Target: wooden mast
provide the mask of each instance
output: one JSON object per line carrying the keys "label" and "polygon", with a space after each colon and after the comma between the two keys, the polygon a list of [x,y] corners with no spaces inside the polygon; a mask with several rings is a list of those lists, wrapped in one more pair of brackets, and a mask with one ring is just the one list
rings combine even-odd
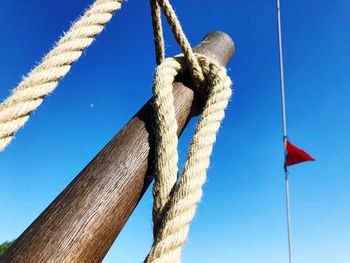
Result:
{"label": "wooden mast", "polygon": [[[0,263],[10,262],[27,263],[55,262],[59,263],[66,262],[92,263],[101,262],[130,216],[152,180],[153,146],[153,126],[152,119],[153,109],[149,100],[135,115],[95,157],[29,227],[23,233],[0,259]],[[174,91],[176,114],[180,135],[194,112],[198,110],[198,100],[194,98],[194,92],[189,88],[191,81],[187,78],[174,83]],[[234,51],[234,46],[230,37],[223,32],[215,32],[207,35],[200,45],[195,48],[195,52],[200,53],[214,59],[220,64],[226,66]]]}

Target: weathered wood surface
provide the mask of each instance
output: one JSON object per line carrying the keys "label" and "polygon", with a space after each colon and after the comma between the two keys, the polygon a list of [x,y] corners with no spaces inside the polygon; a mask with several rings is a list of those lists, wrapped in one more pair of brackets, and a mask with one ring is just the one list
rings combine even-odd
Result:
{"label": "weathered wood surface", "polygon": [[[67,262],[88,263],[101,262],[126,222],[132,213],[140,199],[152,180],[152,172],[153,126],[152,121],[153,109],[149,101],[126,125],[96,156],[65,189],[25,231],[9,249],[0,262],[27,263]],[[222,65],[226,65],[233,54],[234,48],[233,43],[229,36],[221,32],[215,32],[209,34],[200,45],[196,47],[196,51],[214,59]],[[185,79],[181,82],[174,83],[174,91],[176,114],[180,135],[195,109],[194,92],[183,84],[191,82]]]}

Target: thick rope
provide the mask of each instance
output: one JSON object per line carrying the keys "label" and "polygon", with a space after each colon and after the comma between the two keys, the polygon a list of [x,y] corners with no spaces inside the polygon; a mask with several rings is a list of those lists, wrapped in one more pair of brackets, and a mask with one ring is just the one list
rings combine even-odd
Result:
{"label": "thick rope", "polygon": [[[154,239],[152,247],[145,261],[147,263],[165,263],[180,262],[181,250],[187,238],[190,223],[194,217],[197,205],[202,195],[202,187],[206,179],[206,172],[210,161],[210,157],[220,123],[224,116],[224,111],[231,95],[231,81],[226,73],[226,69],[211,62],[203,56],[195,55],[168,0],[151,0],[152,12],[152,19],[156,50],[156,57],[158,66],[155,77],[153,88],[156,127],[155,138],[156,142],[155,163],[155,181],[153,187],[154,204],[153,209],[153,233]],[[178,155],[177,148],[178,142],[174,103],[174,99],[172,91],[174,79],[181,72],[188,70],[191,72],[194,83],[197,87],[207,85],[206,101],[194,135],[190,145],[186,163],[180,178],[178,180]],[[164,60],[164,43],[160,12],[161,7],[183,52],[183,57],[171,58]]]}
{"label": "thick rope", "polygon": [[208,80],[208,97],[191,143],[185,166],[181,177],[177,184],[178,158],[177,148],[178,140],[176,132],[177,126],[173,101],[172,84],[179,71],[186,67],[184,63],[172,58],[165,60],[157,69],[153,90],[154,96],[154,106],[156,110],[156,126],[155,181],[153,188],[154,200],[153,214],[154,218],[154,241],[150,252],[145,262],[150,263],[161,263],[180,262],[181,249],[187,238],[190,223],[194,217],[197,205],[202,195],[202,187],[206,179],[206,171],[209,165],[212,150],[220,124],[224,116],[224,111],[231,95],[231,81],[226,73],[226,69],[213,63],[209,62],[207,58],[201,57],[200,64]]}
{"label": "thick rope", "polygon": [[164,47],[164,43],[162,26],[161,21],[160,9],[161,7],[173,32],[174,36],[182,51],[186,60],[195,85],[198,87],[204,82],[205,78],[201,68],[199,64],[188,40],[182,29],[181,25],[177,17],[173,8],[168,0],[151,0],[153,29],[155,41],[156,52],[157,64],[160,64],[164,59],[165,54]]}
{"label": "thick rope", "polygon": [[161,19],[161,12],[160,7],[157,1],[158,0],[150,0],[151,8],[152,25],[153,27],[154,38],[156,53],[156,59],[157,65],[161,64],[164,61],[165,57],[163,31]]}
{"label": "thick rope", "polygon": [[[154,201],[153,213],[154,229],[154,241],[150,252],[145,261],[161,263],[180,262],[181,249],[186,240],[189,229],[189,224],[194,217],[197,205],[202,195],[202,186],[206,179],[206,171],[209,165],[212,150],[220,124],[224,116],[224,112],[231,94],[231,81],[223,67],[219,66],[202,56],[195,55],[168,0],[151,0],[152,8],[152,15],[158,66],[153,87],[154,99],[154,105],[156,112],[156,147],[155,182],[153,187]],[[97,0],[59,41],[38,66],[31,71],[14,90],[12,94],[0,105],[0,150],[4,149],[12,139],[15,132],[23,126],[28,119],[30,114],[40,105],[45,97],[55,89],[60,79],[66,75],[72,65],[81,55],[83,50],[93,42],[94,37],[100,33],[115,11],[121,7],[122,0]],[[177,125],[173,102],[172,85],[175,77],[183,71],[190,71],[194,82],[197,87],[204,84],[208,86],[206,102],[189,149],[187,160],[181,176],[178,181]],[[160,9],[162,9],[185,56],[164,60],[164,42],[161,22]]]}
{"label": "thick rope", "polygon": [[101,32],[116,10],[121,8],[122,0],[96,0],[84,14],[75,22],[67,33],[63,35],[54,48],[43,58],[42,62],[31,71],[19,84],[12,92],[12,93],[0,106],[0,152],[10,143],[13,138],[15,133],[24,125],[29,118],[30,114],[42,103],[43,99],[57,87],[59,80],[65,76],[70,69],[72,64],[79,59],[84,49],[91,45],[95,37]]}

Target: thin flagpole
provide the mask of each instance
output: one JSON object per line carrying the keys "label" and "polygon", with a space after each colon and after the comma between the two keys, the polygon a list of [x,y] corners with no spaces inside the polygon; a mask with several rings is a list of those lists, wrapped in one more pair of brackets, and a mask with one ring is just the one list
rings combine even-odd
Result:
{"label": "thin flagpole", "polygon": [[289,171],[285,170],[285,181],[286,199],[286,203],[287,217],[288,235],[288,245],[289,259],[289,263],[292,263],[292,259],[291,242],[291,225],[290,212],[289,195],[289,189],[288,176],[288,172]]}
{"label": "thin flagpole", "polygon": [[[284,73],[283,60],[282,34],[281,27],[281,17],[280,4],[280,0],[276,0],[277,17],[278,33],[279,55],[280,73],[281,97],[282,111],[283,137],[284,155],[284,159],[286,162],[287,152],[286,146],[287,144],[287,133],[286,118],[285,95]],[[292,263],[291,237],[291,231],[290,208],[289,193],[288,172],[287,167],[285,162],[284,166],[285,178],[286,205],[287,218],[288,238],[288,245],[289,259],[289,263]]]}

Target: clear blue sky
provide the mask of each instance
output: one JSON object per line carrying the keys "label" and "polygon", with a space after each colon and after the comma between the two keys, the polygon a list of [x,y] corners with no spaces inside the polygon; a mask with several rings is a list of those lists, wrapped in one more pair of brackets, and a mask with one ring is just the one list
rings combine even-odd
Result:
{"label": "clear blue sky", "polygon": [[[236,42],[236,54],[229,66],[229,73],[234,82],[234,93],[213,154],[204,196],[190,231],[189,240],[183,252],[183,262],[203,262],[276,263],[287,262],[287,246],[282,147],[278,60],[276,30],[275,1],[250,0],[194,1],[172,0],[191,43],[197,44],[208,31],[219,30],[227,32]],[[15,239],[64,188],[101,148],[127,121],[150,96],[155,62],[148,1],[129,0],[61,83],[55,92],[47,98],[7,150],[0,154],[0,199],[2,204],[0,219],[0,241]],[[292,167],[290,177],[294,257],[297,263],[321,263],[348,262],[350,255],[349,167],[350,97],[350,32],[349,27],[350,1],[282,0],[289,139],[315,157],[317,162]],[[19,81],[51,47],[58,38],[92,1],[46,1],[42,0],[28,1],[3,0],[0,9],[0,98],[4,99]],[[150,247],[152,238],[151,221],[152,198],[149,190],[103,262],[141,262]],[[167,56],[180,52],[168,30],[166,34]],[[184,134],[180,147],[182,159],[186,154],[186,148],[193,126],[193,122]]]}

